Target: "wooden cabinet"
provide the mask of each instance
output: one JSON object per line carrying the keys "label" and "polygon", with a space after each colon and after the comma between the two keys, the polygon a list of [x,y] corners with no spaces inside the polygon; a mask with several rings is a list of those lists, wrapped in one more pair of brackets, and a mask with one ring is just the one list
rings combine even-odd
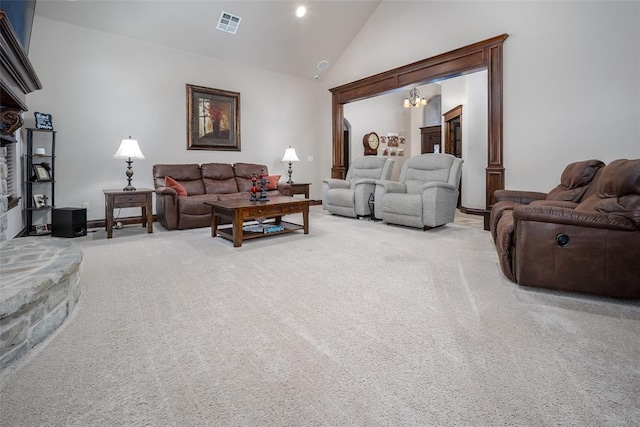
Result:
{"label": "wooden cabinet", "polygon": [[434,148],[437,144],[439,147],[439,152],[443,152],[443,148],[441,144],[441,126],[434,126],[424,127],[420,128],[421,132],[421,154],[430,153],[435,153]]}
{"label": "wooden cabinet", "polygon": [[24,168],[23,172],[24,180],[25,212],[26,235],[41,235],[50,234],[51,226],[51,212],[55,205],[55,155],[56,131],[40,129],[27,128],[27,144],[24,159]]}

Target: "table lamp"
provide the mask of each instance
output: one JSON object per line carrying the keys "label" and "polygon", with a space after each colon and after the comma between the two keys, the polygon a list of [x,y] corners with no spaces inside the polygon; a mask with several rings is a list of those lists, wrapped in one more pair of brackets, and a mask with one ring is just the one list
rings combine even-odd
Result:
{"label": "table lamp", "polygon": [[282,159],[282,162],[288,162],[288,179],[287,183],[292,184],[293,182],[291,178],[292,174],[292,162],[296,162],[300,160],[299,159],[296,154],[295,149],[290,146],[290,147],[286,149],[285,153]]}
{"label": "table lamp", "polygon": [[128,181],[128,185],[122,191],[133,191],[137,189],[131,185],[132,177],[134,173],[132,167],[133,159],[143,159],[145,158],[139,147],[137,140],[133,139],[132,140],[130,135],[128,139],[123,139],[117,151],[113,157],[120,159],[126,159],[127,167],[126,174]]}

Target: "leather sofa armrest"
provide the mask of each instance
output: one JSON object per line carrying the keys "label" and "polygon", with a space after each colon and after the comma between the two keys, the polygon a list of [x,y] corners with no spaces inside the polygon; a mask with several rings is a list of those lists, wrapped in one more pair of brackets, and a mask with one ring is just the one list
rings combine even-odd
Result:
{"label": "leather sofa armrest", "polygon": [[547,195],[546,193],[529,191],[507,190],[495,190],[494,193],[494,198],[498,201],[510,201],[522,204],[528,204],[536,200],[544,200]]}
{"label": "leather sofa armrest", "polygon": [[325,178],[327,179],[323,179],[323,183],[327,184],[329,189],[338,188],[342,188],[347,189],[351,187],[351,183],[348,181],[340,179],[330,178]]}
{"label": "leather sofa armrest", "polygon": [[178,196],[176,191],[169,187],[159,187],[155,189],[156,195],[156,212],[158,220],[163,227],[170,230],[178,228]]}
{"label": "leather sofa armrest", "polygon": [[161,195],[166,195],[177,196],[177,193],[175,189],[168,187],[157,187],[155,190],[156,194]]}
{"label": "leather sofa armrest", "polygon": [[638,228],[628,219],[621,216],[597,212],[598,211],[578,211],[574,209],[554,206],[540,205],[524,205],[516,207],[513,211],[514,222],[523,221],[530,221],[577,226],[590,228],[607,229],[627,231],[638,231]]}

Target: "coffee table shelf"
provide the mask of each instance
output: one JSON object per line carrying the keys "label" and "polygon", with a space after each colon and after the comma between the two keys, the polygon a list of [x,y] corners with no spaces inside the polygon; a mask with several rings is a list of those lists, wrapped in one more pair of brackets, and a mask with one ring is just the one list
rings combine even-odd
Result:
{"label": "coffee table shelf", "polygon": [[[309,199],[304,199],[287,196],[272,197],[268,202],[253,202],[246,200],[236,199],[204,203],[211,207],[212,217],[211,233],[212,237],[218,236],[232,241],[235,247],[240,247],[243,240],[265,237],[272,235],[284,234],[299,230],[304,230],[304,234],[309,234]],[[285,229],[267,233],[244,230],[245,223],[259,218],[275,219],[264,224],[282,225]],[[302,214],[303,225],[281,220],[283,216],[297,213]],[[232,227],[219,228],[220,220],[231,220]]]}
{"label": "coffee table shelf", "polygon": [[[304,230],[304,226],[297,224],[289,222],[283,221],[278,224],[272,222],[264,223],[265,225],[280,225],[284,226],[284,230],[277,231],[265,233],[248,231],[243,230],[242,240],[245,240],[270,236],[275,235],[288,233],[299,230]],[[225,228],[218,228],[217,232],[219,236],[227,239],[233,242],[233,228],[234,227],[230,226]]]}

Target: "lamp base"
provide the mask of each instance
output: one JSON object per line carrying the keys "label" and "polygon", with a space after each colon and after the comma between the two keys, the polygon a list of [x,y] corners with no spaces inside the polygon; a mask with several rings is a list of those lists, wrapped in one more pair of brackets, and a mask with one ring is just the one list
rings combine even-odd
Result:
{"label": "lamp base", "polygon": [[128,182],[127,186],[122,190],[125,191],[134,191],[137,189],[131,185],[132,177],[134,173],[133,174],[132,165],[133,162],[130,157],[126,162],[128,166],[127,167],[126,174]]}
{"label": "lamp base", "polygon": [[292,177],[291,179],[292,173],[292,162],[288,162],[288,179],[287,184],[293,184]]}

